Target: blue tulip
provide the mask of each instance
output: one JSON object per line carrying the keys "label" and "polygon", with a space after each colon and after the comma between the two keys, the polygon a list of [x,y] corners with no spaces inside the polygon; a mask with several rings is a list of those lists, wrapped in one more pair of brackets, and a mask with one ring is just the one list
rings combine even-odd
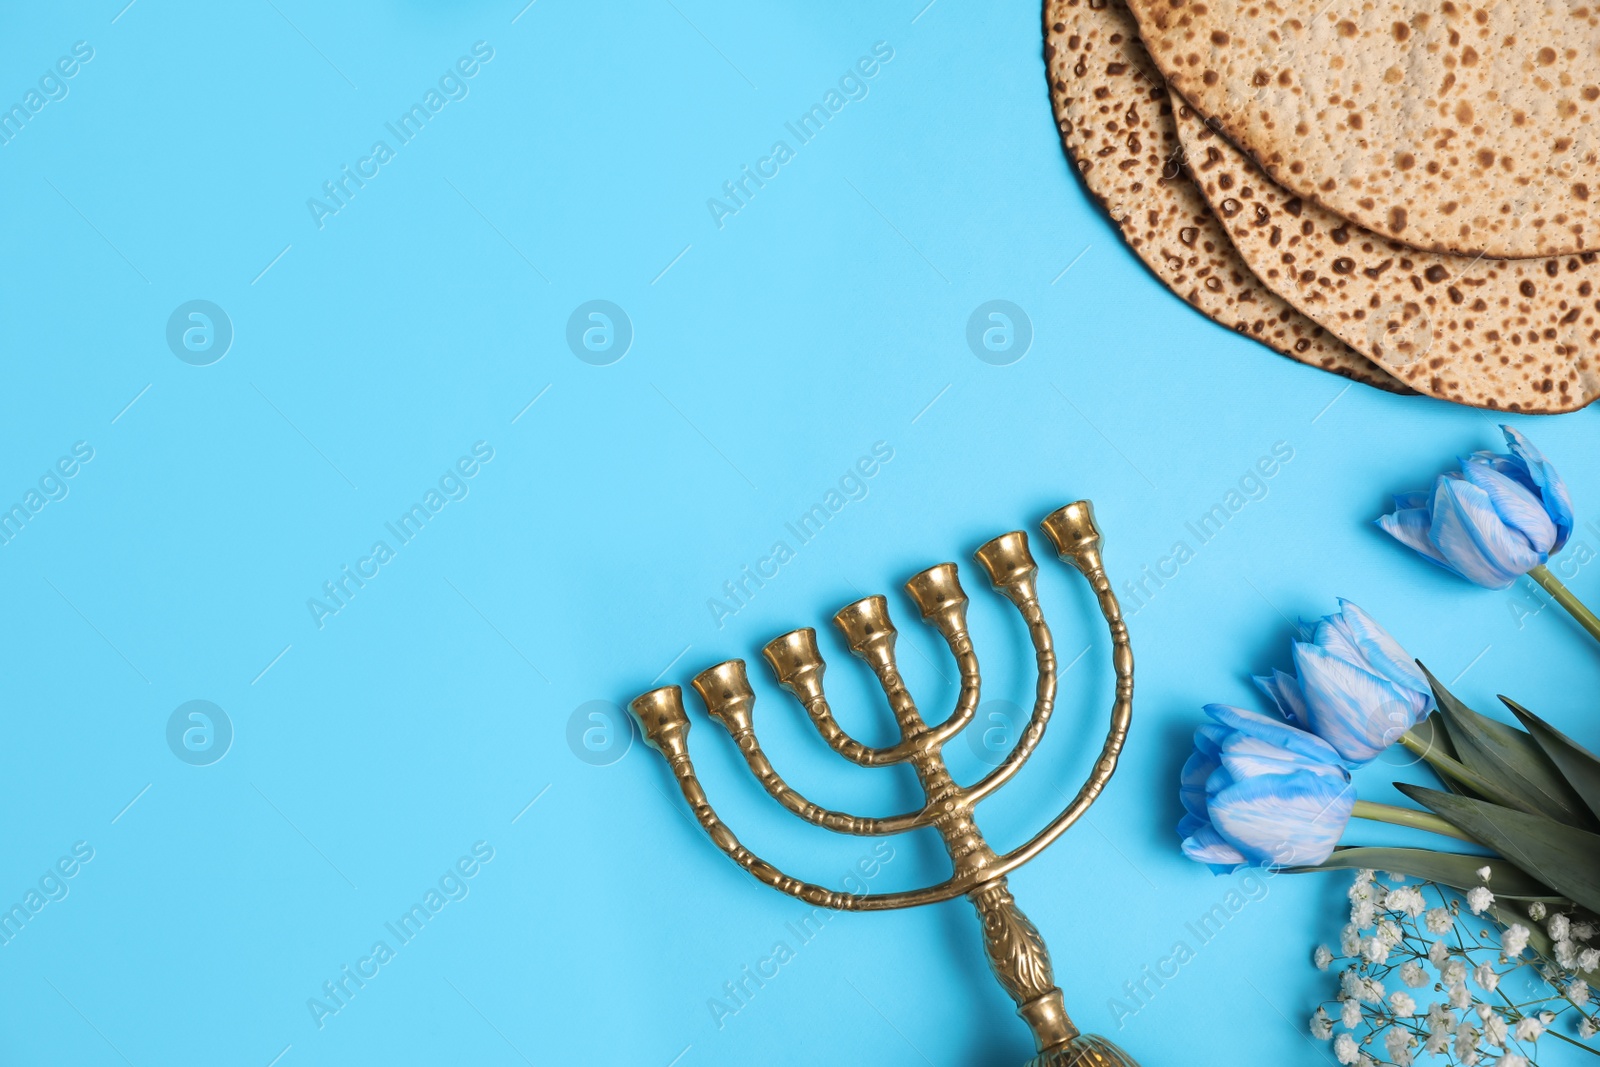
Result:
{"label": "blue tulip", "polygon": [[1340,612],[1324,617],[1313,629],[1303,628],[1292,650],[1298,678],[1279,671],[1253,679],[1291,722],[1323,739],[1352,768],[1370,761],[1426,716],[1434,702],[1426,677],[1402,647],[1373,619],[1353,603],[1340,599]]}
{"label": "blue tulip", "polygon": [[1396,511],[1377,520],[1382,529],[1433,562],[1481,586],[1503,589],[1562,549],[1573,530],[1574,520],[1570,497],[1561,477],[1542,455],[1517,429],[1501,427],[1512,453],[1477,452],[1461,461],[1461,470],[1439,476],[1431,493],[1420,491],[1395,496]]}
{"label": "blue tulip", "polygon": [[1237,707],[1212,703],[1203,710],[1214,721],[1197,728],[1194,751],[1183,768],[1179,794],[1187,813],[1178,825],[1184,854],[1220,873],[1251,866],[1317,864],[1328,858],[1350,819],[1356,797],[1338,753],[1323,740],[1279,719]]}

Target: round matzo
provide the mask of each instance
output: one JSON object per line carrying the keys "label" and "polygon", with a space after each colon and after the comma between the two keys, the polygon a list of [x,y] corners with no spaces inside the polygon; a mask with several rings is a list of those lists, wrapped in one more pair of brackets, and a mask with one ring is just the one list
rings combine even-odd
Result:
{"label": "round matzo", "polygon": [[1367,228],[1422,250],[1503,257],[1546,256],[1600,248],[1600,4],[1586,0],[1447,1],[1367,0],[1360,4],[1280,4],[1274,0],[1130,0],[1148,49],[1173,86],[1284,187]]}
{"label": "round matzo", "polygon": [[1188,168],[1235,247],[1258,278],[1312,318],[1422,393],[1455,402],[1519,412],[1552,413],[1580,408],[1600,396],[1600,256],[1593,252],[1541,259],[1496,260],[1421,252],[1378,236],[1279,187],[1174,93],[1173,99]]}
{"label": "round matzo", "polygon": [[1092,195],[1104,206],[1128,243],[1162,282],[1202,313],[1297,360],[1394,392],[1410,390],[1295,310],[1258,281],[1235,252],[1201,195],[1179,164],[1179,141],[1164,83],[1138,41],[1136,24],[1122,0],[1047,0],[1044,6],[1045,56],[1053,106],[1062,142]]}

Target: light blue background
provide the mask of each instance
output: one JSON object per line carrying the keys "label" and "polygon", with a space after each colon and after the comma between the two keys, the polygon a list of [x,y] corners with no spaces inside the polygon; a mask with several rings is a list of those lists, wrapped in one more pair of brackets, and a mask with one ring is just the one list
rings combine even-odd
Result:
{"label": "light blue background", "polygon": [[[565,740],[574,709],[676,681],[877,590],[894,594],[907,677],[933,717],[954,699],[953,669],[896,592],[906,575],[946,557],[962,560],[989,698],[1023,701],[1033,686],[1022,628],[965,562],[974,546],[1080,496],[1095,500],[1118,585],[1156,561],[1278,441],[1294,458],[1132,618],[1139,700],[1123,768],[1091,815],[1012,883],[1051,945],[1070,1010],[1150,1064],[1202,1062],[1319,1063],[1302,1021],[1333,984],[1307,964],[1311,945],[1336,936],[1345,878],[1279,878],[1120,1030],[1107,1003],[1233,886],[1177,855],[1175,778],[1205,701],[1254,702],[1246,674],[1286,661],[1287,620],[1353,597],[1479,708],[1506,690],[1591,745],[1599,662],[1588,638],[1537,598],[1472,589],[1408,555],[1369,526],[1390,491],[1422,486],[1457,453],[1499,443],[1486,415],[1378,392],[1299,366],[1200,318],[1153,281],[1090,203],[1062,157],[1045,92],[1037,5],[914,0],[848,11],[687,0],[309,4],[97,0],[10,8],[0,17],[0,98],[9,106],[80,39],[95,56],[0,153],[8,229],[0,291],[7,337],[0,415],[0,497],[9,506],[79,440],[95,456],[0,554],[5,722],[0,899],[9,905],[79,840],[95,856],[0,954],[0,1061],[10,1064],[700,1064],[848,1062],[1008,1067],[1031,1051],[1007,1000],[984,972],[975,924],[964,905],[835,919],[719,1030],[707,1001],[769,953],[804,909],[741,875],[664,796],[668,776],[642,745],[607,767],[580,761]],[[998,846],[1023,840],[1086,774],[1111,695],[1106,639],[1081,582],[1044,560],[1044,595],[1068,672],[1055,725],[1033,762],[981,820]],[[759,793],[725,741],[701,722],[692,741],[711,795],[749,844],[793,872],[834,886],[871,845],[798,826]],[[911,801],[909,781],[844,765],[755,667],[763,736],[786,775],[821,802],[881,813]],[[468,888],[319,1030],[307,1005],[479,840],[495,849]],[[894,59],[722,229],[705,204],[881,40]],[[494,59],[322,229],[306,205],[479,40]],[[495,458],[321,629],[306,604],[480,440]],[[706,606],[880,440],[894,458],[723,627]],[[1600,507],[1592,414],[1519,422],[1563,469],[1585,521]],[[963,339],[969,312],[996,297],[1024,307],[1035,331],[1027,357],[1003,368],[977,360]],[[625,307],[636,337],[620,363],[592,367],[566,348],[567,315],[591,298]],[[225,307],[236,337],[220,363],[195,368],[166,348],[167,316],[191,298]],[[194,768],[167,749],[167,717],[193,698],[223,706],[237,734],[221,762]],[[829,632],[834,700],[849,728],[881,744],[889,718]],[[905,888],[944,877],[936,842],[902,838],[870,888]],[[1359,776],[1363,796],[1394,799],[1381,764]],[[960,777],[982,768],[959,742],[950,751]],[[1570,582],[1594,603],[1600,567]],[[1357,827],[1352,840],[1399,840],[1382,828]]]}

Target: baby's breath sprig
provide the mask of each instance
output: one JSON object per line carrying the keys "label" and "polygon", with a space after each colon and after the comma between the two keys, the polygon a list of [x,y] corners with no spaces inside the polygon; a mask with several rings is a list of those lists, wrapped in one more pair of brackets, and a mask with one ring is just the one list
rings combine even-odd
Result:
{"label": "baby's breath sprig", "polygon": [[[1600,1032],[1600,1008],[1581,972],[1592,973],[1600,963],[1595,924],[1586,916],[1533,901],[1526,912],[1550,939],[1549,959],[1528,953],[1531,930],[1518,921],[1503,925],[1496,918],[1494,893],[1484,883],[1463,894],[1429,881],[1408,883],[1403,875],[1389,875],[1387,886],[1370,870],[1359,870],[1349,891],[1350,918],[1341,932],[1338,952],[1319,944],[1312,960],[1323,971],[1343,960],[1337,997],[1317,1008],[1309,1023],[1313,1037],[1331,1041],[1337,1062],[1355,1067],[1410,1067],[1422,1053],[1460,1067],[1535,1067],[1538,1041],[1554,1039],[1600,1056],[1600,1050],[1585,1042]],[[1485,866],[1477,875],[1486,883],[1491,871]]]}

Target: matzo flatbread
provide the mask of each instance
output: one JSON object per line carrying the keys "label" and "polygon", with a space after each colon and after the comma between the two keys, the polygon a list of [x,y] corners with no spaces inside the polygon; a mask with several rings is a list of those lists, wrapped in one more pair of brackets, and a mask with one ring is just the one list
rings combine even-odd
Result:
{"label": "matzo flatbread", "polygon": [[1284,187],[1377,233],[1423,250],[1503,257],[1546,256],[1600,248],[1600,0],[1364,0],[1360,3],[1289,2],[1285,0],[1130,0],[1148,49],[1173,86]]}
{"label": "matzo flatbread", "polygon": [[1583,407],[1600,395],[1600,256],[1593,252],[1542,259],[1500,260],[1422,252],[1383,238],[1281,188],[1174,94],[1173,100],[1188,167],[1233,244],[1255,275],[1303,312],[1422,393],[1456,402],[1520,412],[1553,413]]}
{"label": "matzo flatbread", "polygon": [[1237,256],[1200,193],[1178,165],[1179,141],[1164,83],[1138,41],[1136,24],[1121,0],[1045,0],[1045,63],[1061,141],[1092,195],[1105,207],[1130,246],[1164,283],[1202,313],[1297,360],[1391,391],[1410,391],[1261,285]]}

